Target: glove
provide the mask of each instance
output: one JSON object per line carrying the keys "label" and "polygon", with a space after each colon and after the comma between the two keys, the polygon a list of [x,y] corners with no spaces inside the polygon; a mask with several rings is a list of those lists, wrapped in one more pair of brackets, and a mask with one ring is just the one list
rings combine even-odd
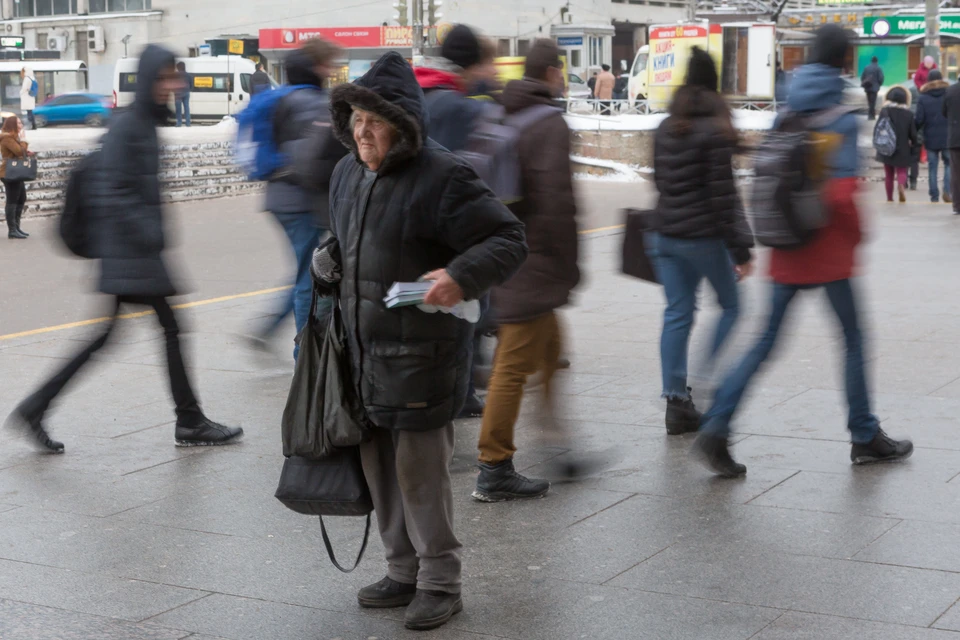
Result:
{"label": "glove", "polygon": [[316,288],[321,292],[329,292],[338,285],[342,278],[342,268],[340,264],[339,245],[334,241],[323,245],[314,251],[310,269]]}

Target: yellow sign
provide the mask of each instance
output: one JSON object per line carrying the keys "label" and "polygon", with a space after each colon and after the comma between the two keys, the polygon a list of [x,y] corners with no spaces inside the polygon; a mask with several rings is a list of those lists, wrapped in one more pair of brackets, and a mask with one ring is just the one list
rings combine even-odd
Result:
{"label": "yellow sign", "polygon": [[193,84],[194,88],[204,88],[208,89],[213,88],[213,78],[208,76],[193,76]]}
{"label": "yellow sign", "polygon": [[242,55],[244,51],[244,42],[241,40],[235,40],[231,39],[228,43],[228,53],[233,54]]}

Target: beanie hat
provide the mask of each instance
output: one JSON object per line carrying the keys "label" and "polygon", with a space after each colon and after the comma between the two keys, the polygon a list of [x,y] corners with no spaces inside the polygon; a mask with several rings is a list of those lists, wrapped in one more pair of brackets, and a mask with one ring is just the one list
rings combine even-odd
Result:
{"label": "beanie hat", "polygon": [[481,44],[476,34],[466,25],[458,24],[448,33],[442,45],[441,55],[455,64],[464,69],[468,68],[480,62],[482,55]]}
{"label": "beanie hat", "polygon": [[939,81],[943,79],[942,73],[937,69],[933,69],[929,72],[927,80],[928,82]]}
{"label": "beanie hat", "polygon": [[685,85],[701,87],[714,92],[718,91],[719,80],[715,64],[713,59],[710,54],[698,47],[693,47],[691,54],[685,81]]}
{"label": "beanie hat", "polygon": [[847,51],[850,45],[850,38],[847,32],[838,25],[826,25],[817,30],[811,54],[811,62],[822,64],[839,69],[843,69]]}

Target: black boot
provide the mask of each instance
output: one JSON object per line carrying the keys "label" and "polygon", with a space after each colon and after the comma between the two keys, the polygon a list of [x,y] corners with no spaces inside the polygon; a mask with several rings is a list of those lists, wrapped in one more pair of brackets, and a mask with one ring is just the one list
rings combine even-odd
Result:
{"label": "black boot", "polygon": [[50,453],[59,454],[64,453],[65,448],[63,443],[53,440],[42,424],[42,415],[37,415],[29,411],[25,404],[21,404],[14,411],[7,420],[7,426],[25,432],[33,440],[39,450]]}
{"label": "black boot", "polygon": [[463,607],[460,593],[453,594],[437,591],[417,590],[414,599],[408,607],[405,614],[405,627],[412,630],[427,630],[439,627],[449,621],[452,616],[462,611]]}
{"label": "black boot", "polygon": [[465,403],[458,416],[458,419],[482,418],[485,407],[484,401],[475,392],[467,397]]}
{"label": "black boot", "polygon": [[8,202],[5,207],[5,216],[8,229],[8,238],[13,239],[24,239],[27,237],[19,231],[17,227],[16,216],[16,206],[13,204]]}
{"label": "black boot", "polygon": [[747,474],[745,465],[736,463],[729,453],[728,442],[726,438],[719,437],[704,433],[700,433],[693,446],[693,454],[700,459],[702,463],[719,476],[727,478],[734,478]]}
{"label": "black boot", "polygon": [[909,458],[913,451],[913,443],[907,439],[898,441],[891,438],[881,429],[869,444],[853,444],[851,451],[851,461],[856,465],[867,464],[881,462],[900,461]]}
{"label": "black boot", "polygon": [[17,231],[27,238],[30,234],[22,230],[21,225],[21,221],[25,206],[21,205],[16,208],[15,218]]}
{"label": "black boot", "polygon": [[216,423],[205,417],[196,424],[188,426],[176,425],[175,438],[176,446],[184,447],[195,446],[214,446],[230,444],[238,441],[242,437],[243,429],[238,427],[230,427]]}
{"label": "black boot", "polygon": [[701,413],[697,411],[691,397],[682,399],[678,398],[672,398],[667,400],[667,407],[665,417],[666,428],[668,435],[678,435],[686,433],[696,432],[699,429],[701,417]]}
{"label": "black boot", "polygon": [[361,607],[370,608],[390,608],[406,606],[412,602],[417,592],[416,585],[397,582],[387,576],[378,582],[363,588],[358,592],[358,602]]}
{"label": "black boot", "polygon": [[516,499],[539,498],[548,492],[550,485],[548,481],[537,479],[530,479],[516,472],[512,460],[512,458],[495,464],[479,463],[480,472],[477,481],[476,488],[471,497],[483,502],[498,502]]}

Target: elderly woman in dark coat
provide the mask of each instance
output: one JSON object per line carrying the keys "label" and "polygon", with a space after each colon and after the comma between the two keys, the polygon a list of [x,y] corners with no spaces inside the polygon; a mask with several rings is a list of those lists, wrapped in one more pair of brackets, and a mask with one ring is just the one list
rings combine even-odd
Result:
{"label": "elderly woman in dark coat", "polygon": [[523,226],[463,161],[428,139],[423,94],[408,63],[398,53],[387,53],[356,83],[336,88],[330,98],[335,132],[352,153],[340,162],[331,180],[331,238],[319,249],[314,264],[332,261],[339,265],[334,278],[313,272],[319,288],[337,284],[355,383],[373,428],[371,439],[360,447],[363,469],[370,488],[388,564],[387,577],[359,591],[359,605],[374,608],[407,606],[405,621],[409,629],[430,629],[441,625],[463,608],[460,596],[460,545],[453,531],[453,495],[448,467],[454,448],[453,420],[466,399],[473,325],[448,313],[427,313],[415,307],[387,309],[383,301],[393,283],[434,280],[425,302],[446,307],[477,298],[515,273],[527,255]]}

